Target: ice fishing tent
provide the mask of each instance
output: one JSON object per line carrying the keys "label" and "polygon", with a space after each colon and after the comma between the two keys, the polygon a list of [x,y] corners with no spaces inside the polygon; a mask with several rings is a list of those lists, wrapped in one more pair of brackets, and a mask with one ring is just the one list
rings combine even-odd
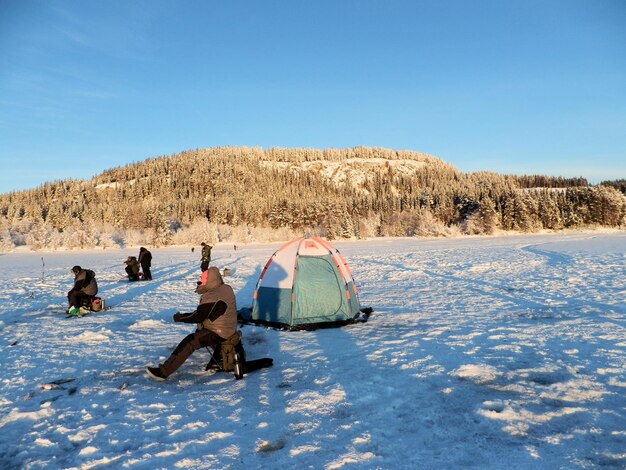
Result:
{"label": "ice fishing tent", "polygon": [[338,250],[319,237],[308,238],[300,237],[285,244],[275,252],[266,264],[258,280],[254,294],[252,309],[245,320],[255,323],[262,323],[293,328],[326,326],[334,324],[349,323],[359,316],[361,310],[354,281],[345,260]]}

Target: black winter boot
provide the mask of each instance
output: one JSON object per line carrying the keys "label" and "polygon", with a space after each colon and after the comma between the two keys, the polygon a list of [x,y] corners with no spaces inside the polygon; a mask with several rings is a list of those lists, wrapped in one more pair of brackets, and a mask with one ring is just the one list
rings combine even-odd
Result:
{"label": "black winter boot", "polygon": [[163,373],[160,368],[161,367],[147,367],[146,370],[147,374],[153,378],[158,381],[165,381],[167,378],[167,376],[163,374]]}

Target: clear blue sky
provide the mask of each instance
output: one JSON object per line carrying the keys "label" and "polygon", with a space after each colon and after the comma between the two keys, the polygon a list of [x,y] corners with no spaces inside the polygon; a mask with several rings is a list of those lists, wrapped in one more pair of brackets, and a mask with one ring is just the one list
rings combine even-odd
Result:
{"label": "clear blue sky", "polygon": [[626,177],[626,0],[378,0],[190,1],[0,0],[0,193],[37,186],[44,182],[68,178],[88,178],[108,168],[194,148],[231,146],[340,148],[364,145],[431,153],[465,171],[489,170],[502,173],[583,176],[593,182]]}

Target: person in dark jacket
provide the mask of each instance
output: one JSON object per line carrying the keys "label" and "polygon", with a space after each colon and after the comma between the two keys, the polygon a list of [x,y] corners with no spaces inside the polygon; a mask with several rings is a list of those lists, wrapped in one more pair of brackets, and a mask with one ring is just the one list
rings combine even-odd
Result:
{"label": "person in dark jacket", "polygon": [[152,280],[151,269],[150,271],[152,257],[151,252],[146,249],[145,247],[141,247],[139,253],[138,261],[140,263],[143,274],[143,280]]}
{"label": "person in dark jacket", "polygon": [[202,248],[201,257],[201,271],[207,270],[211,260],[211,252],[212,246],[203,242],[201,244]]}
{"label": "person in dark jacket", "polygon": [[129,281],[139,281],[139,276],[140,266],[135,256],[129,256],[125,262],[126,266],[125,271],[127,273]]}
{"label": "person in dark jacket", "polygon": [[97,295],[98,289],[94,271],[88,269],[84,269],[77,265],[70,270],[74,276],[74,285],[67,295],[69,306],[68,311],[80,307],[84,299],[90,299]]}
{"label": "person in dark jacket", "polygon": [[147,367],[146,370],[149,376],[160,381],[165,380],[180,367],[195,350],[205,347],[209,347],[214,351],[219,350],[221,343],[233,336],[237,330],[237,311],[235,295],[231,286],[225,284],[217,267],[209,267],[207,274],[207,283],[196,287],[196,292],[201,295],[200,304],[195,311],[188,313],[176,313],[173,317],[174,322],[197,323],[196,331],[188,335],[183,339],[164,363],[156,367]]}

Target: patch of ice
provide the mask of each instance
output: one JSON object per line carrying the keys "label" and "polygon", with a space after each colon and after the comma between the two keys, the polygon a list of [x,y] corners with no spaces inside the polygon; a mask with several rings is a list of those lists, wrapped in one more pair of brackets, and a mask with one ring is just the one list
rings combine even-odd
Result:
{"label": "patch of ice", "polygon": [[110,340],[107,334],[109,335],[112,334],[110,330],[103,330],[100,332],[84,332],[79,335],[72,338],[70,342],[78,343],[82,343],[97,344],[103,342],[109,342]]}
{"label": "patch of ice", "polygon": [[88,446],[80,450],[79,455],[90,455],[95,453],[99,451],[98,450],[96,447],[90,446]]}
{"label": "patch of ice", "polygon": [[289,452],[291,456],[297,456],[301,454],[308,453],[313,453],[318,452],[322,450],[319,446],[309,445],[303,445],[292,449]]}
{"label": "patch of ice", "polygon": [[461,379],[469,380],[475,383],[480,384],[491,382],[501,374],[494,367],[482,364],[466,364],[451,372],[450,375],[455,376]]}
{"label": "patch of ice", "polygon": [[355,452],[351,452],[340,457],[334,461],[329,463],[325,468],[332,470],[355,464],[362,464],[371,460],[375,458],[375,454],[370,452],[360,453]]}
{"label": "patch of ice", "polygon": [[128,327],[129,330],[138,330],[155,328],[162,329],[165,324],[163,321],[150,319],[152,320],[145,320],[139,321],[133,324]]}
{"label": "patch of ice", "polygon": [[599,400],[608,392],[602,389],[600,384],[584,379],[579,379],[561,383],[552,384],[549,388],[539,396],[543,398],[573,402],[579,402]]}
{"label": "patch of ice", "polygon": [[54,413],[53,409],[48,407],[42,407],[42,409],[38,411],[30,412],[20,412],[15,410],[11,410],[8,415],[6,415],[0,419],[0,428],[4,427],[7,424],[15,421],[27,419],[27,420],[36,421],[42,418],[46,418],[53,415]]}
{"label": "patch of ice", "polygon": [[620,381],[614,378],[610,378],[608,383],[610,384],[608,385],[624,388],[626,388],[626,382],[622,381]]}
{"label": "patch of ice", "polygon": [[180,460],[175,463],[175,467],[180,468],[202,468],[202,460],[198,459],[185,458]]}
{"label": "patch of ice", "polygon": [[492,269],[492,265],[488,263],[484,263],[476,265],[475,265],[469,268],[469,271],[474,272],[485,272],[491,269]]}
{"label": "patch of ice", "polygon": [[355,445],[358,445],[367,443],[371,442],[371,435],[367,434],[363,435],[356,438],[351,442]]}
{"label": "patch of ice", "polygon": [[299,395],[285,410],[288,413],[292,413],[308,411],[315,411],[321,414],[328,414],[333,412],[335,408],[334,405],[345,400],[346,396],[345,392],[340,389],[335,389],[325,396],[317,392],[305,392]]}
{"label": "patch of ice", "polygon": [[39,437],[35,441],[36,444],[43,447],[50,447],[55,445],[55,443],[54,443],[48,439]]}

